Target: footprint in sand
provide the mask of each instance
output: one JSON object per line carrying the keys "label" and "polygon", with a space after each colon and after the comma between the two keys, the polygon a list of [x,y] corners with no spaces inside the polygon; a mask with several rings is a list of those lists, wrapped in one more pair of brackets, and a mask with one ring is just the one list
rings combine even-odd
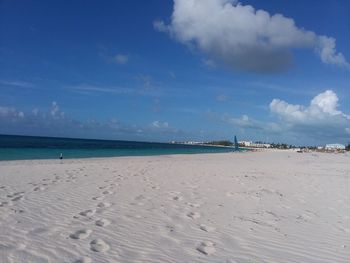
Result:
{"label": "footprint in sand", "polygon": [[92,262],[91,258],[86,257],[82,257],[84,258],[81,258],[75,261],[74,263],[92,263]]}
{"label": "footprint in sand", "polygon": [[215,246],[215,244],[209,241],[205,241],[207,242],[202,242],[197,248],[198,251],[206,255],[210,255],[216,252],[216,250],[214,246]]}
{"label": "footprint in sand", "polygon": [[198,208],[202,205],[195,203],[191,203],[187,202],[189,203],[185,203],[191,207],[196,208]]}
{"label": "footprint in sand", "polygon": [[99,208],[107,208],[111,206],[111,203],[105,202],[101,202],[96,206]]}
{"label": "footprint in sand", "polygon": [[17,193],[9,194],[6,196],[9,198],[13,198],[14,197],[21,196],[26,192],[15,192]]}
{"label": "footprint in sand", "polygon": [[96,196],[98,197],[94,197],[91,199],[99,201],[104,199],[106,197],[102,196]]}
{"label": "footprint in sand", "polygon": [[172,199],[175,201],[182,201],[183,199],[183,197],[181,196],[174,196]]}
{"label": "footprint in sand", "polygon": [[94,215],[96,211],[94,208],[93,210],[89,209],[90,210],[86,210],[79,213],[79,215],[86,216],[88,217]]}
{"label": "footprint in sand", "polygon": [[105,190],[107,191],[103,191],[102,194],[106,195],[111,194],[113,194],[113,191]]}
{"label": "footprint in sand", "polygon": [[215,228],[213,227],[202,224],[201,224],[199,228],[204,231],[207,232],[211,232],[215,230]]}
{"label": "footprint in sand", "polygon": [[20,196],[17,196],[11,199],[11,201],[17,201],[22,199],[23,197],[23,195],[18,195]]}
{"label": "footprint in sand", "polygon": [[104,227],[109,225],[110,223],[110,221],[106,219],[99,219],[101,220],[97,220],[95,223],[97,226]]}
{"label": "footprint in sand", "polygon": [[3,201],[5,202],[0,202],[0,207],[3,207],[12,205],[12,203],[11,202]]}
{"label": "footprint in sand", "polygon": [[106,243],[101,239],[96,239],[90,242],[90,248],[92,251],[99,252],[105,252],[109,250],[110,248],[108,244]]}
{"label": "footprint in sand", "polygon": [[187,214],[187,216],[193,219],[197,219],[201,217],[201,215],[199,213],[195,212],[191,212]]}
{"label": "footprint in sand", "polygon": [[70,238],[75,239],[84,239],[88,237],[89,237],[89,236],[92,232],[91,230],[87,229],[81,229],[83,230],[79,230],[74,233],[70,235]]}
{"label": "footprint in sand", "polygon": [[45,189],[44,187],[36,187],[32,190],[35,191],[41,191]]}

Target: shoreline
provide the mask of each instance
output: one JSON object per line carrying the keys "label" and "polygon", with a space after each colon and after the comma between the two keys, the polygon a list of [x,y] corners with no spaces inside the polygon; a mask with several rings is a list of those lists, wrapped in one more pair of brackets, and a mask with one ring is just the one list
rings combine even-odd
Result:
{"label": "shoreline", "polygon": [[[192,155],[213,154],[220,154],[239,153],[243,153],[248,151],[252,151],[253,152],[255,150],[244,149],[242,150],[237,151],[219,152],[199,152],[179,153],[169,153],[159,154],[131,155],[110,156],[97,156],[79,157],[65,158],[64,155],[62,160],[82,159],[95,159],[112,158],[133,157],[142,157],[163,156],[184,155]],[[56,158],[38,158],[36,159],[19,159],[1,160],[0,158],[0,163],[3,162],[17,161],[46,160],[60,160],[62,159]]]}
{"label": "shoreline", "polygon": [[220,155],[241,154],[249,152],[258,152],[256,151],[237,151],[235,152],[223,152],[201,153],[189,153],[185,154],[181,153],[177,154],[171,154],[149,155],[145,155],[123,156],[118,156],[98,157],[94,157],[72,158],[66,158],[62,159],[62,160],[58,158],[54,159],[29,159],[7,160],[0,160],[0,165],[6,163],[13,163],[17,164],[24,163],[41,163],[59,164],[57,163],[63,164],[68,163],[96,161],[119,160],[126,160],[133,159],[138,160],[151,158],[150,159],[162,158],[163,157],[167,159],[170,158],[180,157],[195,156],[200,155],[209,157],[213,155]]}
{"label": "shoreline", "polygon": [[[56,163],[60,161],[62,162],[73,161],[94,160],[113,159],[117,159],[140,158],[164,157],[181,156],[206,155],[217,155],[238,154],[249,153],[270,152],[293,153],[298,153],[291,149],[277,149],[255,148],[244,148],[240,147],[241,151],[223,152],[198,153],[179,153],[169,154],[135,155],[109,156],[93,157],[83,157],[63,158],[62,160],[58,158],[54,158],[24,159],[4,160],[0,160],[0,164],[8,162],[26,162],[37,161],[37,162],[41,161],[46,162],[44,161]],[[346,155],[350,155],[350,152],[328,152],[312,151],[307,152],[303,152],[304,155],[311,154],[329,154]]]}

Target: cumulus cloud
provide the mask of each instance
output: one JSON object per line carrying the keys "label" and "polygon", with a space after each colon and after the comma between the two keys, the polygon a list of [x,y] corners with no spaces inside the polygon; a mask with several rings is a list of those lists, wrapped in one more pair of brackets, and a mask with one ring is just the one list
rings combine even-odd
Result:
{"label": "cumulus cloud", "polygon": [[12,107],[10,107],[0,106],[0,117],[11,118],[9,119],[15,120],[17,118],[22,118],[24,117],[24,113],[22,111],[18,111],[16,108]]}
{"label": "cumulus cloud", "polygon": [[328,64],[332,64],[337,66],[347,68],[349,69],[350,65],[349,64],[346,60],[342,53],[336,53],[336,41],[333,37],[320,36],[318,39],[318,45],[316,49],[319,54],[322,61],[323,62]]}
{"label": "cumulus cloud", "polygon": [[220,120],[231,125],[234,129],[235,133],[240,132],[241,137],[247,136],[253,140],[269,140],[272,142],[283,142],[292,143],[298,145],[318,145],[328,143],[342,143],[347,144],[350,140],[350,116],[339,109],[339,98],[335,92],[331,90],[327,90],[313,97],[308,105],[292,104],[280,99],[273,99],[269,105],[269,109],[272,115],[268,116],[261,116],[262,119],[255,119],[245,114],[239,117],[226,114],[222,115],[216,115],[211,112],[211,119]]}
{"label": "cumulus cloud", "polygon": [[331,90],[327,90],[324,92],[319,94],[312,99],[309,106],[305,107],[306,106],[290,104],[282,100],[278,99],[273,99],[270,104],[270,108],[271,112],[278,114],[279,116],[288,121],[298,123],[300,122],[305,123],[309,122],[322,121],[337,118],[343,119],[346,121],[350,121],[350,117],[342,112],[338,108],[338,103],[339,99],[335,92]]}
{"label": "cumulus cloud", "polygon": [[344,56],[336,50],[335,39],[330,37],[320,35],[296,26],[295,21],[280,14],[271,15],[263,10],[257,10],[249,5],[243,5],[237,1],[231,0],[174,0],[174,6],[170,24],[166,24],[162,21],[155,21],[154,26],[157,30],[169,33],[175,39],[204,53],[209,59],[225,65],[233,69],[251,72],[270,73],[286,70],[292,65],[292,50],[297,49],[312,49],[320,56],[322,62],[346,68],[350,67]]}
{"label": "cumulus cloud", "polygon": [[64,116],[64,112],[61,111],[57,102],[55,101],[53,101],[51,105],[51,108],[50,113],[52,117],[57,118],[63,118]]}
{"label": "cumulus cloud", "polygon": [[340,136],[344,137],[349,132],[350,122],[350,116],[340,111],[338,103],[339,99],[336,93],[331,90],[327,90],[324,92],[319,94],[313,98],[308,106],[306,106],[295,104],[291,104],[285,101],[278,99],[273,99],[269,106],[271,112],[277,115],[285,124],[289,126],[289,130],[301,132],[308,132],[310,136],[317,135],[328,137],[329,136]]}

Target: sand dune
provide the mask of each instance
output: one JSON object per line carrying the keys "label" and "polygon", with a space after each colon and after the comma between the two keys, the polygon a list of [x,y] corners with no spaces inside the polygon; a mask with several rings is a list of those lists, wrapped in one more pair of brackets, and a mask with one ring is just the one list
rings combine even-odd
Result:
{"label": "sand dune", "polygon": [[114,158],[98,159],[47,160],[0,162],[0,259],[1,263],[82,262],[290,262],[350,262],[350,156],[345,154],[303,154],[279,151],[265,151],[267,152]]}

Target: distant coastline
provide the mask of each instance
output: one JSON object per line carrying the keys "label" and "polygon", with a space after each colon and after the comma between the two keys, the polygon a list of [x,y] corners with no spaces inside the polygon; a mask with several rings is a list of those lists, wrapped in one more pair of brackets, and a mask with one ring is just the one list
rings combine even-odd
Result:
{"label": "distant coastline", "polygon": [[134,141],[106,140],[51,137],[24,136],[12,135],[0,135],[0,160],[21,160],[44,159],[58,159],[62,153],[63,159],[80,158],[112,157],[127,156],[147,156],[158,155],[181,154],[221,153],[236,151],[231,147],[227,147],[211,145],[194,145],[175,143],[146,142]]}

